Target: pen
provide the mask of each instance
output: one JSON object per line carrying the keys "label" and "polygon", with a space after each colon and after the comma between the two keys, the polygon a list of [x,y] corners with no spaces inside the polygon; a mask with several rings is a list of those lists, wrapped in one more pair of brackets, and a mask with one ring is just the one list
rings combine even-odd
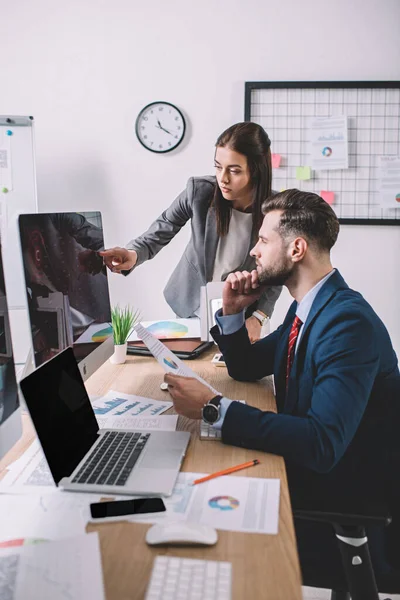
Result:
{"label": "pen", "polygon": [[253,466],[257,465],[261,462],[257,459],[238,465],[234,466],[212,474],[206,476],[198,479],[192,482],[192,486],[209,480],[217,477],[225,475]]}

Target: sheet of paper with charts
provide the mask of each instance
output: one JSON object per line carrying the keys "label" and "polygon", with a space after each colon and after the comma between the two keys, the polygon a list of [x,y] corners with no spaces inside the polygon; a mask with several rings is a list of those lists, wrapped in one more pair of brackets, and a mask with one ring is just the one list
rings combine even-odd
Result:
{"label": "sheet of paper with charts", "polygon": [[159,401],[144,397],[128,394],[110,390],[107,394],[92,401],[92,406],[96,417],[110,416],[139,417],[153,417],[159,415],[167,410],[172,406],[172,402],[168,401]]}
{"label": "sheet of paper with charts", "polygon": [[171,497],[163,498],[167,510],[163,513],[131,517],[130,520],[150,523],[161,522],[167,519],[189,521],[211,526],[217,529],[251,533],[277,534],[279,521],[280,479],[271,479],[233,476],[222,476],[197,485],[192,485],[193,481],[206,474],[182,472],[179,475]]}
{"label": "sheet of paper with charts", "polygon": [[161,341],[156,338],[140,324],[139,324],[134,328],[138,336],[145,344],[157,361],[167,373],[170,373],[187,377],[195,378],[209,388],[217,395],[219,392],[193,371],[182,361],[167,348]]}
{"label": "sheet of paper with charts", "polygon": [[0,550],[0,600],[81,600],[85,599],[105,600],[99,540],[97,532],[89,534],[52,542],[45,542]]}

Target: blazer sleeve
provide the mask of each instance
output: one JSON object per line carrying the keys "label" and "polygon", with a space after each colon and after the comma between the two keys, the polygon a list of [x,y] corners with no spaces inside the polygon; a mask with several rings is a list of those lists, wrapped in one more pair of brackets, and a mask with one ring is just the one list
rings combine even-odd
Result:
{"label": "blazer sleeve", "polygon": [[282,286],[274,286],[272,287],[268,287],[263,293],[257,303],[256,307],[264,313],[269,317],[271,317],[274,309],[275,304],[280,295],[282,290]]}
{"label": "blazer sleeve", "polygon": [[273,373],[276,345],[280,335],[280,331],[281,327],[268,336],[251,345],[245,324],[239,330],[232,334],[226,335],[222,335],[219,330],[218,326],[214,326],[210,332],[224,356],[229,375],[234,379],[242,381],[255,381],[260,379]]}
{"label": "blazer sleeve", "polygon": [[[293,463],[320,473],[327,473],[338,463],[354,437],[367,405],[379,367],[379,350],[372,323],[361,315],[356,313],[339,318],[330,319],[323,330],[313,351],[313,357],[315,376],[310,408],[304,416],[298,416],[261,411],[253,407],[235,402],[231,403],[225,416],[222,431],[222,439],[224,443],[260,450],[280,455]],[[249,349],[243,349],[243,358]],[[269,355],[265,359],[268,364]]]}
{"label": "blazer sleeve", "polygon": [[[144,262],[153,258],[162,248],[168,244],[193,215],[194,179],[190,178],[185,189],[175,200],[150,226],[147,231],[140,236],[130,241],[126,246],[127,249],[136,251],[138,258],[135,268]],[[125,274],[129,273],[126,270]]]}

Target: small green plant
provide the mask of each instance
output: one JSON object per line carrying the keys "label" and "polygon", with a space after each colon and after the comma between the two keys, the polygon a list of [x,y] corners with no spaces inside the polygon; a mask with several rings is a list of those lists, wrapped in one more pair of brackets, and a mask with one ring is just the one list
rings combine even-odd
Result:
{"label": "small green plant", "polygon": [[114,345],[120,345],[125,344],[136,323],[140,321],[140,314],[138,310],[134,311],[129,305],[122,310],[117,304],[111,311],[112,324],[114,340]]}

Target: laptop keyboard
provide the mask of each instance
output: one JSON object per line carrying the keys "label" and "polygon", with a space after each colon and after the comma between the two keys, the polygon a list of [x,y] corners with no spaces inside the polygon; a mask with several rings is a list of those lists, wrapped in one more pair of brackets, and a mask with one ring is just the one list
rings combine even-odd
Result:
{"label": "laptop keyboard", "polygon": [[150,436],[150,433],[144,434],[137,432],[128,432],[109,431],[104,434],[101,441],[91,453],[72,480],[72,483],[81,483],[100,485],[109,485],[124,486],[130,474],[146,444]]}

